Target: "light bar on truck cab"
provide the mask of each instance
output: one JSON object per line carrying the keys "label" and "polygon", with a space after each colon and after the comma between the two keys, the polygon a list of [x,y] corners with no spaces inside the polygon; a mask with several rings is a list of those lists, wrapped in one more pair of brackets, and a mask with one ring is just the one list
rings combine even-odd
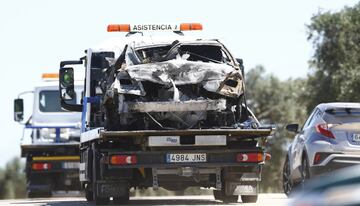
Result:
{"label": "light bar on truck cab", "polygon": [[182,23],[180,24],[136,24],[132,25],[128,24],[112,24],[108,25],[107,30],[109,32],[134,32],[155,31],[187,31],[198,30],[202,30],[202,24],[198,23]]}
{"label": "light bar on truck cab", "polygon": [[42,75],[42,79],[59,79],[59,74],[57,73],[43,73]]}

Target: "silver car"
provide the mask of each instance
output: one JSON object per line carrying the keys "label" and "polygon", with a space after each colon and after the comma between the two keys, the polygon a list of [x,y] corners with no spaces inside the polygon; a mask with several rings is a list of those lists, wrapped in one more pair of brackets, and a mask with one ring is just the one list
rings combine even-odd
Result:
{"label": "silver car", "polygon": [[300,130],[298,124],[290,124],[286,126],[286,130],[296,133],[296,135],[288,150],[283,169],[283,187],[284,191],[288,196],[295,186],[301,185],[308,179],[321,174],[326,174],[334,170],[360,163],[360,103],[324,103],[317,106],[306,121]]}

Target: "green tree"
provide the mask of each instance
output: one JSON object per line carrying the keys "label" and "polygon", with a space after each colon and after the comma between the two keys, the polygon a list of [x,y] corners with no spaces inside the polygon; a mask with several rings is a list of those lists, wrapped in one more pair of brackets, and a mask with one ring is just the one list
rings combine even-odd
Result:
{"label": "green tree", "polygon": [[265,164],[261,185],[261,192],[282,192],[282,166],[285,158],[287,147],[294,134],[286,132],[284,128],[286,124],[293,123],[302,123],[306,117],[306,109],[302,96],[305,89],[305,80],[301,79],[290,79],[283,81],[271,74],[266,74],[264,67],[258,66],[253,69],[249,70],[246,75],[247,97],[249,106],[262,124],[276,124],[277,128],[275,133],[268,141],[266,151],[272,155],[272,159]]}
{"label": "green tree", "polygon": [[346,7],[338,12],[320,12],[312,17],[310,26],[308,24],[308,39],[312,42],[315,51],[310,63],[311,70],[309,76],[307,84],[306,95],[308,100],[307,107],[308,111],[312,110],[316,105],[322,102],[341,101],[360,101],[360,48],[360,3],[352,7]]}
{"label": "green tree", "polygon": [[26,184],[25,175],[23,171],[24,167],[19,158],[14,158],[13,160],[9,161],[6,165],[5,169],[0,169],[0,199],[7,199],[22,198],[26,196]]}

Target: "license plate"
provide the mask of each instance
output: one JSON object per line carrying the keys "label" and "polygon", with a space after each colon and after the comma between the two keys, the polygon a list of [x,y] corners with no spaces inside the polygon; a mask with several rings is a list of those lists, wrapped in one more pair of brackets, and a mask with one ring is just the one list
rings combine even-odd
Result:
{"label": "license plate", "polygon": [[360,142],[360,134],[353,134],[352,138],[353,136],[353,141],[358,142]]}
{"label": "license plate", "polygon": [[206,162],[207,160],[206,153],[194,153],[192,154],[188,153],[184,154],[186,153],[182,154],[167,154],[167,159],[166,157],[167,163],[180,163],[197,162]]}
{"label": "license plate", "polygon": [[79,162],[64,162],[62,165],[63,169],[78,169],[79,167]]}

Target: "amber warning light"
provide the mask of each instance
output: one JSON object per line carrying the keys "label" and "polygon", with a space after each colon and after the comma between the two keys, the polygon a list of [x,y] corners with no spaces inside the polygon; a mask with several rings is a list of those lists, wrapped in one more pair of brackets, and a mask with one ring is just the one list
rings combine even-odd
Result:
{"label": "amber warning light", "polygon": [[198,23],[183,23],[181,24],[136,24],[132,25],[128,24],[112,24],[108,25],[107,30],[109,32],[134,32],[155,31],[188,31],[201,30],[203,29],[202,24]]}
{"label": "amber warning light", "polygon": [[42,76],[43,79],[58,79],[59,78],[59,74],[57,73],[43,73]]}

